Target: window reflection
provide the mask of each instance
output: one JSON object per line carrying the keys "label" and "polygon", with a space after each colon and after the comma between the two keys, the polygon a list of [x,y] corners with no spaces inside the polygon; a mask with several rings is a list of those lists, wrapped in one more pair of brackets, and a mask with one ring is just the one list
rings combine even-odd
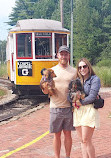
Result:
{"label": "window reflection", "polygon": [[57,57],[57,53],[59,49],[59,47],[63,45],[67,45],[67,34],[57,34],[56,32],[55,37],[55,47],[56,45],[55,50],[56,57]]}
{"label": "window reflection", "polygon": [[51,38],[36,38],[35,42],[35,46],[36,58],[42,59],[45,58],[51,58],[52,57],[51,50]]}
{"label": "window reflection", "polygon": [[31,57],[31,34],[29,33],[25,33],[21,34],[17,34],[17,57]]}
{"label": "window reflection", "polygon": [[36,33],[35,34],[35,57],[38,59],[48,59],[52,58],[52,42],[51,33],[43,32],[38,32]]}

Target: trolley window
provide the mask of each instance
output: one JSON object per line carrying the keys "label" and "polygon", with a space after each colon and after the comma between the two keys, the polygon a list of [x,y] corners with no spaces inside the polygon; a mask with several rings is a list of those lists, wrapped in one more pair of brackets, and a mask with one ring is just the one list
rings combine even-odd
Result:
{"label": "trolley window", "polygon": [[[60,46],[62,46],[62,45],[67,45],[67,34],[57,34],[57,33],[55,34],[55,45],[56,47],[55,47],[55,53],[56,53],[56,55],[57,55],[57,53]],[[56,57],[57,57],[57,56]]]}
{"label": "trolley window", "polygon": [[35,55],[36,59],[51,59],[52,57],[52,42],[51,33],[47,33],[39,32],[37,33],[35,33]]}
{"label": "trolley window", "polygon": [[17,58],[29,58],[27,59],[32,58],[32,54],[31,50],[33,49],[31,49],[32,43],[32,38],[31,33],[23,33],[21,34],[17,34],[16,38],[17,40],[17,48],[16,46],[17,50]]}

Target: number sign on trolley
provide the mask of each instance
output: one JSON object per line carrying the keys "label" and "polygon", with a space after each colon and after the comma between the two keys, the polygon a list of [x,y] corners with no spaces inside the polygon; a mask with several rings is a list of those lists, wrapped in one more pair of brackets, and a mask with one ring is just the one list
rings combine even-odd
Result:
{"label": "number sign on trolley", "polygon": [[30,61],[18,61],[18,75],[21,76],[32,76],[32,62]]}

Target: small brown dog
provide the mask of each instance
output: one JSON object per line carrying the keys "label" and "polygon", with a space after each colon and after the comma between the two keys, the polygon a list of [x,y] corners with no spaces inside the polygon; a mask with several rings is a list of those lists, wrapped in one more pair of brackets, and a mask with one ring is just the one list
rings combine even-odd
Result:
{"label": "small brown dog", "polygon": [[48,89],[48,93],[49,97],[56,94],[55,82],[54,82],[53,78],[57,76],[56,75],[53,70],[49,68],[47,69],[46,70],[45,68],[41,70],[42,78],[40,82],[40,87],[43,91],[46,87]]}
{"label": "small brown dog", "polygon": [[[78,79],[74,80],[72,80],[69,85],[69,95],[72,105],[73,106],[77,108],[77,109],[81,106],[80,99],[84,99],[85,97],[85,93],[83,91],[83,87],[80,80]],[[79,99],[77,94],[79,94],[80,98]]]}

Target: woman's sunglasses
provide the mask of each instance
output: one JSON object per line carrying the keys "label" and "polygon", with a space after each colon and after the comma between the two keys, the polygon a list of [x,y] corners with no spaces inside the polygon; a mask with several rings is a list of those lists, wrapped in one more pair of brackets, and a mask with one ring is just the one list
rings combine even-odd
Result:
{"label": "woman's sunglasses", "polygon": [[83,68],[84,69],[88,67],[87,65],[82,65],[84,66],[79,66],[78,69],[81,70]]}

